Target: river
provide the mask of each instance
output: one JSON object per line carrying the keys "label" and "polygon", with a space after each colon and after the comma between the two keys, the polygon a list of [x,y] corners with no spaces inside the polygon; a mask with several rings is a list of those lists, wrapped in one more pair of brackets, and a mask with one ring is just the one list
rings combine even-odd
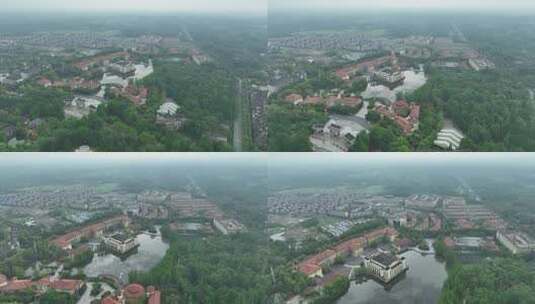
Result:
{"label": "river", "polygon": [[406,259],[410,269],[387,291],[382,285],[373,280],[368,280],[363,283],[357,283],[352,281],[348,292],[336,304],[374,304],[378,303],[385,304],[428,304],[437,303],[444,282],[447,278],[447,273],[445,269],[445,264],[436,260],[433,254],[423,255],[413,251],[409,251],[402,254]]}
{"label": "river", "polygon": [[164,256],[169,247],[169,245],[164,241],[162,239],[159,229],[157,235],[150,235],[147,233],[142,233],[137,236],[136,239],[139,245],[136,252],[124,260],[112,254],[108,254],[94,257],[91,263],[84,268],[84,273],[89,277],[96,277],[103,274],[116,276],[124,282],[128,282],[128,273],[131,271],[148,271],[159,263]]}

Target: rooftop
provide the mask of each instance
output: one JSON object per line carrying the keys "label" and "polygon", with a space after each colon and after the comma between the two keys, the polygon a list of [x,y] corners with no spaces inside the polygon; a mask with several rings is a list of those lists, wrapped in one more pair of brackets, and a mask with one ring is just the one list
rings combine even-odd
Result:
{"label": "rooftop", "polygon": [[387,253],[383,253],[381,252],[371,257],[371,260],[375,261],[386,267],[388,267],[398,261],[399,261],[399,258],[394,255]]}

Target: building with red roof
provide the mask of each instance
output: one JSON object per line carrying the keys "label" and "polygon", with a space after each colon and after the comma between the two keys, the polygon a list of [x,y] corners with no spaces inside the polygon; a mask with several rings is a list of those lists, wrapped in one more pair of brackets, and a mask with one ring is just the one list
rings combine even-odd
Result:
{"label": "building with red roof", "polygon": [[392,104],[392,108],[395,113],[399,115],[401,115],[404,111],[409,110],[409,104],[404,100],[397,100]]}
{"label": "building with red roof", "polygon": [[296,105],[303,102],[304,101],[303,96],[302,96],[298,94],[290,94],[286,96],[285,101],[288,102],[292,103],[292,104]]}
{"label": "building with red roof", "polygon": [[446,247],[450,248],[454,248],[455,246],[455,241],[450,237],[445,237],[443,241]]}
{"label": "building with red roof", "polygon": [[44,87],[48,87],[52,86],[52,81],[45,77],[41,78],[36,82],[40,85]]}
{"label": "building with red roof", "polygon": [[30,280],[19,280],[15,278],[15,279],[6,282],[8,283],[3,286],[4,287],[0,287],[0,292],[9,293],[14,293],[29,289],[32,289],[34,283]]}
{"label": "building with red roof", "polygon": [[76,294],[84,286],[84,282],[80,280],[54,279],[53,277],[46,277],[41,279],[37,281],[27,280],[19,280],[17,279],[9,280],[4,276],[0,278],[0,292],[10,293],[14,293],[19,292],[30,289],[32,290],[43,291],[43,292],[49,289],[55,290],[59,292],[63,292],[68,293],[72,295]]}
{"label": "building with red roof", "polygon": [[150,285],[147,289],[148,301],[147,303],[150,304],[160,304],[161,302],[161,292],[155,289],[155,287],[151,286]]}
{"label": "building with red roof", "polygon": [[72,244],[79,241],[85,237],[87,238],[102,234],[104,230],[112,226],[119,224],[128,225],[130,219],[126,216],[122,215],[120,216],[114,217],[104,221],[86,226],[73,231],[67,233],[52,240],[51,243],[55,245],[64,250],[72,250]]}
{"label": "building with red roof", "polygon": [[324,101],[323,100],[321,96],[307,96],[303,103],[304,104],[311,105],[315,105],[320,104]]}
{"label": "building with red roof", "polygon": [[2,274],[0,274],[0,288],[5,287],[3,286],[7,286],[8,282],[8,280],[6,276]]}
{"label": "building with red roof", "polygon": [[329,249],[323,251],[304,260],[297,265],[296,270],[306,275],[311,278],[316,277],[323,277],[322,266],[327,266],[332,264],[338,256],[356,255],[360,254],[369,243],[377,240],[382,237],[386,237],[392,242],[399,235],[396,230],[390,227],[383,228],[374,230],[362,236],[345,241],[338,244]]}
{"label": "building with red roof", "polygon": [[102,299],[100,303],[103,304],[124,304],[119,300],[110,296],[108,296],[103,299]]}
{"label": "building with red roof", "polygon": [[123,294],[126,301],[126,303],[137,303],[142,299],[145,297],[145,288],[141,284],[133,283],[124,288],[123,290]]}
{"label": "building with red roof", "polygon": [[315,264],[307,263],[310,261],[306,261],[298,264],[297,269],[300,272],[304,274],[308,277],[310,278],[319,277],[323,277],[323,273],[321,267]]}

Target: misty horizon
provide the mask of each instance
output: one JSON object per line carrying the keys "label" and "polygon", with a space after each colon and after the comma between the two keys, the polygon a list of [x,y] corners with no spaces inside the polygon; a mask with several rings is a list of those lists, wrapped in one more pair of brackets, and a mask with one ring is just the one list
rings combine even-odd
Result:
{"label": "misty horizon", "polygon": [[142,13],[146,14],[163,13],[184,13],[227,14],[250,15],[265,15],[267,10],[267,5],[266,0],[209,0],[187,1],[157,0],[150,1],[142,0],[138,1],[118,0],[112,2],[101,0],[87,2],[76,0],[71,1],[63,0],[53,0],[47,1],[46,5],[42,5],[42,1],[30,0],[23,0],[15,2],[9,2],[2,0],[3,4],[3,11],[7,13],[33,13],[37,12],[56,13],[75,13],[79,12],[88,13]]}

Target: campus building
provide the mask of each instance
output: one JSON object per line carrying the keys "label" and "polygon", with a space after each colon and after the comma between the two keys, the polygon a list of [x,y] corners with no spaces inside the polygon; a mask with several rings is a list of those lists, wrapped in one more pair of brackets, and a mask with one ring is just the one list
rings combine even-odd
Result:
{"label": "campus building", "polygon": [[105,237],[104,239],[104,243],[110,248],[114,251],[121,254],[124,254],[132,250],[138,246],[138,245],[135,239],[133,238],[120,233],[118,233],[109,237]]}
{"label": "campus building", "polygon": [[385,283],[389,283],[391,281],[399,275],[408,269],[408,267],[404,257],[399,257],[395,255],[381,252],[364,258],[364,265],[369,274],[380,280]]}
{"label": "campus building", "polygon": [[523,233],[498,230],[496,235],[496,239],[504,246],[510,250],[514,254],[518,254],[527,253],[535,250],[535,242],[530,237]]}

